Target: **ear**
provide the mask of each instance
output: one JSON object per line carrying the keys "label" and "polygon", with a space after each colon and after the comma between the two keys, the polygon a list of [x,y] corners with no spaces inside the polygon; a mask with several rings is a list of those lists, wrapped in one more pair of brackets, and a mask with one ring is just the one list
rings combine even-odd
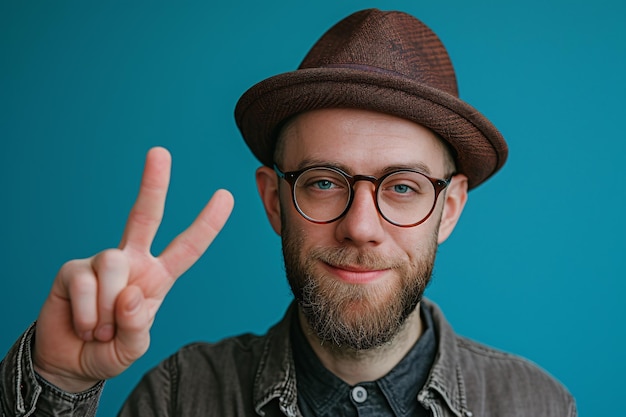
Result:
{"label": "ear", "polygon": [[468,197],[468,180],[466,176],[458,173],[457,175],[453,176],[450,184],[445,191],[445,197],[441,220],[439,225],[438,242],[440,245],[449,237],[456,225],[460,217]]}
{"label": "ear", "polygon": [[273,169],[266,166],[262,166],[256,170],[256,178],[257,188],[266,212],[266,214],[273,229],[279,236],[281,233],[281,217],[279,193],[278,183],[279,179]]}

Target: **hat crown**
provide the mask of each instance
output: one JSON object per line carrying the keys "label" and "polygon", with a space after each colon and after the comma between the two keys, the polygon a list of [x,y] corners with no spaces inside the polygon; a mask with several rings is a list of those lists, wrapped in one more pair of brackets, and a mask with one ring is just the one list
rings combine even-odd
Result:
{"label": "hat crown", "polygon": [[352,14],[332,27],[318,40],[302,62],[298,70],[279,74],[257,83],[243,94],[236,106],[235,117],[243,137],[256,157],[265,165],[273,166],[276,140],[285,121],[299,114],[318,109],[345,108],[363,109],[393,115],[419,124],[433,131],[448,144],[456,163],[456,171],[467,176],[469,189],[474,188],[499,170],[507,159],[508,149],[506,142],[495,126],[476,109],[459,98],[455,73],[446,49],[435,33],[418,19],[401,12],[383,12],[374,8]]}
{"label": "hat crown", "polygon": [[458,91],[455,73],[449,56],[443,44],[436,34],[422,22],[414,17],[404,13],[395,11],[385,12],[375,9],[369,9],[355,13],[340,21],[326,32],[311,49],[302,62],[299,69],[316,68],[347,68],[372,72],[380,72],[390,76],[407,78],[424,85],[432,87],[458,97]]}

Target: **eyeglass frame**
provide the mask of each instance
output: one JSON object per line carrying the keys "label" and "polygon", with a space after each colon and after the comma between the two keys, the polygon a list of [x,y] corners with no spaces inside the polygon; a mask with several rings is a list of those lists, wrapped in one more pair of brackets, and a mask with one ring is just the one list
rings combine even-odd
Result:
{"label": "eyeglass frame", "polygon": [[[443,179],[431,177],[422,172],[412,169],[400,169],[388,172],[378,178],[368,175],[351,175],[336,167],[324,165],[315,165],[294,171],[284,172],[274,163],[273,168],[278,177],[288,182],[291,188],[292,201],[297,211],[307,220],[316,224],[327,224],[335,222],[347,214],[352,205],[355,193],[354,186],[359,181],[367,181],[372,183],[375,187],[373,192],[376,208],[379,215],[389,223],[395,226],[404,228],[415,227],[425,222],[432,214],[436,206],[439,195],[450,185],[452,178],[455,174],[450,175],[447,179]],[[396,223],[387,218],[380,209],[378,196],[379,186],[390,176],[403,172],[411,172],[421,175],[430,181],[433,186],[435,193],[432,206],[430,210],[426,216],[418,222],[406,225]],[[330,220],[324,221],[316,220],[305,214],[298,205],[296,198],[296,190],[295,183],[302,174],[313,169],[327,169],[335,172],[344,177],[350,186],[349,191],[349,197],[345,209],[337,216]]]}

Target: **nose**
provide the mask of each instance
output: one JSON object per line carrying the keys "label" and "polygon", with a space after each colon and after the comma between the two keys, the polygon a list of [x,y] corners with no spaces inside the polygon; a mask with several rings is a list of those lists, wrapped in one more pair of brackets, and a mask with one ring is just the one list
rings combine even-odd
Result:
{"label": "nose", "polygon": [[348,241],[355,245],[360,246],[369,244],[374,245],[379,244],[384,237],[385,232],[383,226],[385,221],[380,215],[376,206],[375,188],[374,184],[363,181],[353,185],[353,200],[346,214],[338,220],[336,230],[336,239],[340,242],[344,242]]}

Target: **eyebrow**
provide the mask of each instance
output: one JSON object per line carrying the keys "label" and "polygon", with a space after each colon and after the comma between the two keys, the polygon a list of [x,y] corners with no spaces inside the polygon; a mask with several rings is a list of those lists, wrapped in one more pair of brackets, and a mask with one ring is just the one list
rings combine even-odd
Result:
{"label": "eyebrow", "polygon": [[[357,173],[344,164],[328,160],[324,160],[315,158],[306,158],[298,163],[296,170],[300,170],[316,166],[325,166],[337,168],[351,175],[360,174],[365,174],[363,173]],[[424,162],[414,162],[410,163],[397,164],[386,166],[381,170],[375,171],[376,176],[381,176],[393,171],[402,170],[414,170],[428,175],[432,175],[429,167]],[[371,173],[367,173],[367,175],[371,175]]]}

